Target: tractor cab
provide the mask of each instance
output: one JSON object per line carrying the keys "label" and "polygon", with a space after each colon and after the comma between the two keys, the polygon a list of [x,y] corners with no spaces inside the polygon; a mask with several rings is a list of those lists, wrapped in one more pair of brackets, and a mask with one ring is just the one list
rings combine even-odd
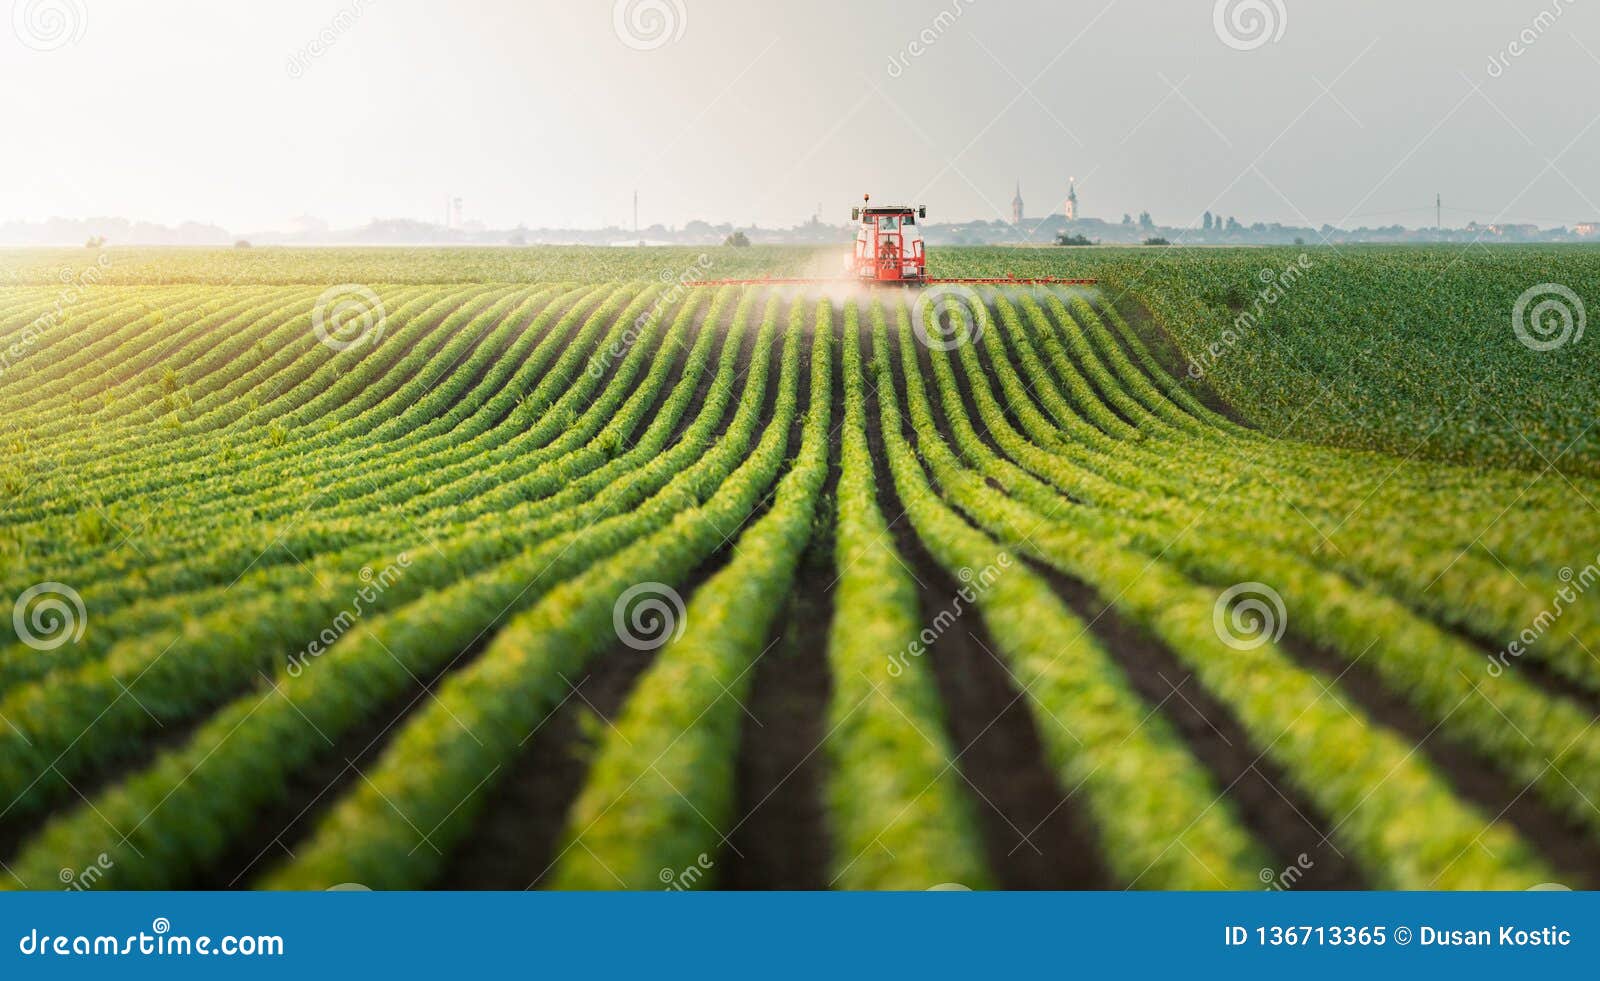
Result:
{"label": "tractor cab", "polygon": [[925,279],[926,258],[918,219],[926,216],[926,206],[915,208],[908,206],[870,206],[870,196],[864,196],[863,206],[852,209],[852,220],[859,223],[853,254],[846,258],[846,264],[858,280],[889,283],[919,283]]}

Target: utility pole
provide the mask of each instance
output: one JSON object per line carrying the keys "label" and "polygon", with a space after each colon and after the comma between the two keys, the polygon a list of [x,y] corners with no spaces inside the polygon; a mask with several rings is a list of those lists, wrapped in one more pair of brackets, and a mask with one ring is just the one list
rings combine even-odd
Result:
{"label": "utility pole", "polygon": [[633,193],[633,228],[635,237],[637,237],[639,228],[638,217],[638,193],[636,188]]}
{"label": "utility pole", "polygon": [[1436,231],[1442,231],[1442,194],[1436,193]]}

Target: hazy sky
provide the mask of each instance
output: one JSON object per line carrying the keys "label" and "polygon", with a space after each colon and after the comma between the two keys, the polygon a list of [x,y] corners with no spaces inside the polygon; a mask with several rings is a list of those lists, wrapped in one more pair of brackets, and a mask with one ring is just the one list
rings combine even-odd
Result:
{"label": "hazy sky", "polygon": [[817,209],[839,221],[862,192],[927,204],[933,220],[1005,216],[1018,178],[1031,215],[1058,208],[1069,176],[1079,177],[1082,213],[1112,219],[1148,208],[1161,223],[1186,224],[1208,209],[1253,221],[1429,224],[1434,192],[1444,193],[1448,223],[1499,220],[1556,224],[1600,217],[1600,4],[1569,0],[1222,0],[1127,0],[563,0],[271,0],[3,0],[11,21],[0,25],[0,219],[115,215],[166,222],[207,220],[240,232],[276,228],[305,212],[344,228],[378,216],[440,220],[447,194],[463,197],[465,216],[496,226],[589,226],[630,221],[631,191],[639,189],[643,224],[705,219],[790,225]]}

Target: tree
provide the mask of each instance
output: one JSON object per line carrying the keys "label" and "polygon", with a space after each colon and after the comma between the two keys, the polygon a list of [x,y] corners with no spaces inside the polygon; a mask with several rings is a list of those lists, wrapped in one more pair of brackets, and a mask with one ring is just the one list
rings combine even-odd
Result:
{"label": "tree", "polygon": [[248,249],[252,247],[250,242],[248,240],[240,239],[235,242],[234,247],[237,249]]}
{"label": "tree", "polygon": [[724,240],[724,246],[741,248],[745,247],[749,247],[751,243],[747,235],[742,231],[735,231]]}
{"label": "tree", "polygon": [[1080,234],[1070,234],[1063,232],[1056,237],[1056,244],[1060,246],[1088,246],[1093,244],[1087,236]]}
{"label": "tree", "polygon": [[1141,211],[1139,218],[1139,224],[1141,228],[1146,229],[1154,228],[1154,224],[1149,211]]}
{"label": "tree", "polygon": [[1212,213],[1208,210],[1203,214],[1203,222],[1202,224],[1203,230],[1208,232],[1212,230],[1214,226],[1214,221]]}
{"label": "tree", "polygon": [[1124,213],[1121,220],[1121,224],[1126,225],[1133,225],[1133,220],[1130,214]]}
{"label": "tree", "polygon": [[1171,244],[1167,239],[1160,237],[1149,237],[1144,241],[1144,245],[1149,246],[1168,246]]}

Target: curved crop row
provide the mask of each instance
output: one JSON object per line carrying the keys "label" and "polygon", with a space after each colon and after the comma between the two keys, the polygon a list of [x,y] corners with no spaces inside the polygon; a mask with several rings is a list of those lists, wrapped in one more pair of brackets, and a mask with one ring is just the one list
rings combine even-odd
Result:
{"label": "curved crop row", "polygon": [[[969,798],[959,774],[932,675],[923,659],[912,657],[921,632],[915,582],[897,554],[878,501],[877,475],[868,445],[868,420],[857,306],[846,306],[843,357],[845,407],[835,521],[835,613],[828,637],[828,657],[834,680],[828,715],[829,810],[834,841],[834,885],[851,889],[918,889],[949,881],[980,889],[991,881]],[[880,675],[887,663],[896,665],[886,680]]]}
{"label": "curved crop row", "polygon": [[[1400,739],[1358,716],[1349,706],[1327,696],[1328,683],[1297,667],[1270,642],[1242,650],[1224,644],[1212,625],[1217,593],[1189,582],[1159,561],[1118,548],[1117,537],[1078,519],[1079,508],[1064,500],[1044,514],[993,490],[978,471],[965,470],[940,443],[927,412],[918,412],[920,446],[944,492],[973,520],[1013,548],[1047,562],[1087,584],[1162,641],[1235,712],[1250,735],[1295,778],[1304,793],[1337,819],[1336,832],[1376,879],[1396,888],[1522,888],[1549,879],[1549,872],[1513,830],[1474,813]],[[938,375],[948,420],[964,417],[953,374],[945,365]],[[1004,466],[969,437],[964,452],[978,465]],[[992,431],[1002,425],[996,403],[979,395],[976,400]],[[914,370],[910,324],[902,321],[900,339],[908,373]],[[979,393],[987,382],[968,376]]]}
{"label": "curved crop row", "polygon": [[[1125,883],[1155,888],[1242,888],[1251,886],[1267,859],[1202,767],[1189,755],[1163,717],[1152,715],[1081,621],[1054,596],[1048,584],[1018,562],[977,599],[977,608],[1015,675],[1024,680],[1026,700],[1063,787],[1081,789],[1113,873]],[[932,490],[921,465],[930,450],[921,436],[915,452],[904,436],[886,324],[875,306],[873,338],[882,432],[896,489],[916,531],[935,559],[951,573],[995,565],[1007,549],[970,525]],[[918,377],[908,326],[901,347],[908,386]],[[1051,713],[1066,713],[1071,721],[1064,727]]]}
{"label": "curved crop row", "polygon": [[[684,868],[717,851],[734,811],[734,773],[740,725],[755,659],[760,656],[779,607],[769,599],[789,592],[797,564],[811,536],[827,462],[831,388],[831,325],[828,305],[819,305],[808,351],[811,362],[810,403],[797,456],[789,472],[777,483],[772,508],[739,534],[732,559],[695,592],[684,615],[685,633],[664,646],[629,696],[621,714],[599,746],[585,784],[568,815],[568,824],[552,878],[553,888],[591,889],[612,887],[618,880],[630,889],[659,886],[659,870]],[[804,305],[797,302],[791,308],[789,337],[805,337]]]}
{"label": "curved crop row", "polygon": [[[409,720],[360,787],[327,815],[293,860],[265,881],[270,887],[305,888],[352,880],[392,888],[422,885],[436,873],[445,851],[467,831],[488,785],[563,695],[567,677],[614,638],[614,608],[620,595],[638,582],[678,582],[722,545],[725,529],[740,526],[768,491],[783,459],[795,403],[801,340],[792,334],[785,341],[776,411],[752,449],[757,426],[755,413],[745,415],[702,457],[702,464],[680,475],[659,495],[676,513],[665,527],[556,587],[539,604],[506,625],[479,659],[447,680],[430,706]],[[771,349],[758,348],[755,365],[766,366]]]}

